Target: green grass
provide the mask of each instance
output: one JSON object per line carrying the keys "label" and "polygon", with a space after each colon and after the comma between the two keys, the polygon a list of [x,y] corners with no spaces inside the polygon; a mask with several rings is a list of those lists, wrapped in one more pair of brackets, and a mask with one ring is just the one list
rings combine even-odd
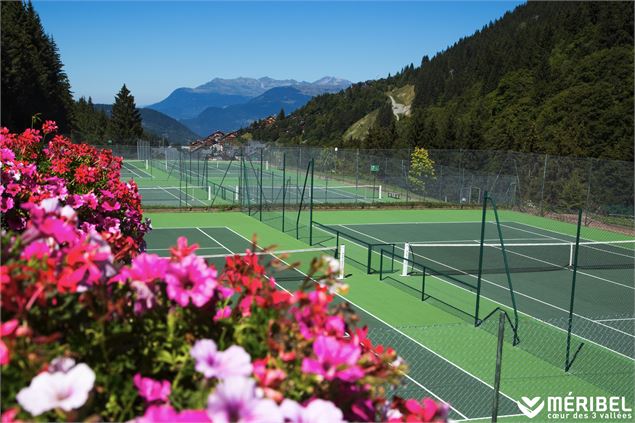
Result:
{"label": "green grass", "polygon": [[[495,332],[486,328],[475,328],[465,317],[432,300],[423,302],[406,289],[401,289],[395,284],[380,282],[378,274],[367,275],[361,266],[352,265],[351,260],[366,262],[366,250],[344,241],[347,245],[347,273],[351,275],[346,280],[351,289],[345,298],[391,325],[399,328],[412,338],[486,382],[493,383],[495,356]],[[565,396],[571,391],[575,395],[628,395],[627,401],[633,405],[632,388],[617,393],[624,385],[624,372],[633,374],[633,363],[617,360],[609,364],[617,373],[608,375],[602,370],[565,373],[561,366],[554,365],[552,360],[541,357],[539,348],[529,350],[513,346],[508,341],[504,347],[501,391],[513,398],[560,395]],[[156,227],[194,227],[227,226],[250,239],[256,234],[261,245],[275,244],[280,249],[307,248],[306,244],[239,212],[199,212],[195,213],[146,213]],[[314,219],[323,224],[415,222],[437,222],[480,221],[481,210],[447,210],[399,210],[315,211]],[[575,226],[567,223],[510,211],[500,211],[501,221],[512,220],[575,236]],[[454,298],[468,308],[472,298],[445,283],[430,278],[431,288]],[[589,239],[604,239],[605,233],[595,230],[587,230]],[[536,336],[551,329],[535,324]],[[501,418],[501,421],[530,421],[522,417]],[[484,301],[483,308],[490,309],[495,306]],[[426,363],[414,363],[413,368]],[[456,382],[448,379],[448,385]],[[393,346],[399,351],[399,344]]]}

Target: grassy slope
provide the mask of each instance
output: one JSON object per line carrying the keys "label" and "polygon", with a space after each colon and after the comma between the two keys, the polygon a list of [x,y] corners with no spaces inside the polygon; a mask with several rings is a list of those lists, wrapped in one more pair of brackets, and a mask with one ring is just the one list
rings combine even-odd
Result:
{"label": "grassy slope", "polygon": [[[361,140],[365,138],[368,131],[375,121],[379,110],[374,110],[356,122],[347,129],[342,137],[344,139],[352,138]],[[407,85],[393,90],[386,94],[391,95],[395,100],[397,102],[407,106],[411,106],[415,96],[414,85]]]}

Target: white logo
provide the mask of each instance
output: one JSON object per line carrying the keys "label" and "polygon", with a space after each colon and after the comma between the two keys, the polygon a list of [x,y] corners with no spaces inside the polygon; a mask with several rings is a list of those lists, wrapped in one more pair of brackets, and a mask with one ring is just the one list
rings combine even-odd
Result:
{"label": "white logo", "polygon": [[517,400],[517,404],[521,412],[525,415],[530,418],[534,418],[536,416],[540,413],[544,407],[544,401],[540,401],[540,397],[534,397],[532,400],[526,397],[522,397],[522,402]]}

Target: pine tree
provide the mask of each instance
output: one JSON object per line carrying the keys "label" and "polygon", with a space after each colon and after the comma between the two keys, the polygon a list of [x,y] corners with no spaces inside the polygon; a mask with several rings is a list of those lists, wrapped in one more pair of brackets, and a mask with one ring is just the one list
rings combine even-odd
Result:
{"label": "pine tree", "polygon": [[284,108],[281,108],[281,109],[277,116],[277,121],[279,121],[284,120],[286,116],[285,115]]}
{"label": "pine tree", "polygon": [[46,35],[39,17],[31,3],[13,1],[1,3],[1,40],[0,44],[1,56],[2,125],[18,131],[31,126],[33,116],[38,114],[43,118],[57,121],[60,130],[66,133],[70,128],[70,120],[73,103],[68,78],[63,70],[63,66],[55,43],[52,38]]}
{"label": "pine tree", "polygon": [[142,122],[140,113],[136,108],[134,98],[124,84],[115,98],[115,103],[113,104],[109,129],[109,134],[113,141],[118,144],[133,144],[138,139],[143,136]]}

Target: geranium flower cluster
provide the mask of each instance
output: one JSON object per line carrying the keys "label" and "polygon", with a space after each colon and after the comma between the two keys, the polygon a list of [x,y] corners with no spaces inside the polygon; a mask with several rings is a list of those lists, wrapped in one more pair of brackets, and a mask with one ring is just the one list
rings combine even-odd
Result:
{"label": "geranium flower cluster", "polygon": [[7,128],[0,128],[0,163],[1,167],[0,210],[3,214],[2,225],[3,229],[19,232],[24,230],[29,219],[29,209],[22,206],[26,203],[37,204],[46,198],[56,198],[65,205],[72,207],[81,219],[83,232],[97,231],[111,247],[116,260],[130,261],[143,247],[143,236],[149,229],[149,223],[142,221],[141,201],[134,181],[124,182],[120,179],[121,159],[112,155],[112,151],[99,149],[83,144],[73,144],[69,138],[54,134],[58,127],[51,121],[45,121],[41,129],[28,129],[20,134],[10,133]]}
{"label": "geranium flower cluster", "polygon": [[[2,375],[2,421],[31,420],[174,422],[234,422],[443,421],[448,408],[431,400],[406,400],[388,397],[387,390],[401,383],[406,367],[393,349],[373,344],[351,310],[344,304],[334,305],[332,292],[338,265],[333,259],[315,258],[305,283],[292,292],[280,288],[253,252],[227,257],[225,269],[216,269],[196,254],[197,246],[180,237],[168,258],[140,252],[141,239],[122,249],[114,239],[121,239],[124,216],[115,225],[105,221],[135,199],[134,185],[123,185],[130,193],[88,186],[104,181],[80,166],[93,164],[42,159],[34,145],[39,133],[11,137],[14,150],[2,149],[3,202],[12,221],[3,222],[2,237],[0,355]],[[44,153],[61,159],[63,149],[76,147],[52,140]],[[41,176],[39,165],[61,176]],[[43,132],[54,132],[54,124],[46,122]],[[39,159],[38,166],[15,158]],[[282,266],[284,262],[275,260],[269,265]],[[135,227],[142,236],[147,228]],[[98,218],[88,212],[97,209]]]}

